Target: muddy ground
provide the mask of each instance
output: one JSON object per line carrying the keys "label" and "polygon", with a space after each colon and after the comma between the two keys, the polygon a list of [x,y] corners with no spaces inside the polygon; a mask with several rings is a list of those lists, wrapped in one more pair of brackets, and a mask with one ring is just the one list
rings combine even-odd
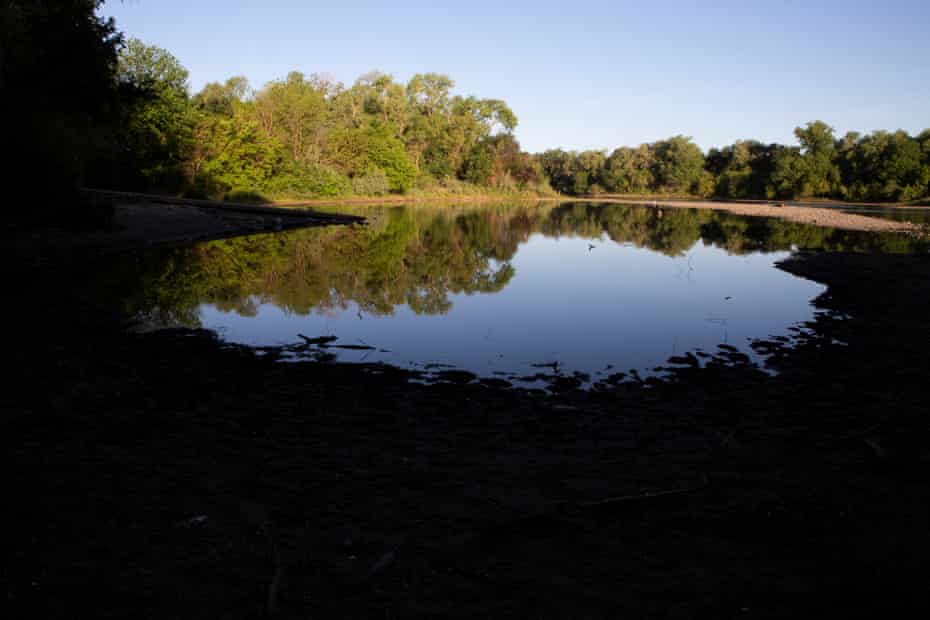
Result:
{"label": "muddy ground", "polygon": [[9,318],[2,404],[6,465],[3,587],[7,618],[637,618],[924,617],[930,609],[930,464],[926,345],[930,340],[930,258],[922,256],[802,255],[782,268],[830,286],[817,303],[823,311],[791,341],[759,342],[781,374],[768,376],[725,348],[707,360],[682,356],[666,381],[626,381],[584,393],[562,381],[551,393],[522,391],[450,374],[448,382],[421,386],[414,375],[390,368],[311,363],[275,364],[275,355],[223,344],[198,330],[136,335],[124,332],[120,317],[60,283],[93,274],[93,259],[74,253],[65,261],[7,266]]}
{"label": "muddy ground", "polygon": [[362,223],[365,218],[316,211],[308,207],[280,207],[177,198],[157,195],[95,190],[85,192],[82,199],[83,210],[99,212],[92,225],[76,229],[74,225],[36,228],[25,233],[19,231],[9,232],[0,230],[4,257],[13,256],[20,262],[30,263],[49,261],[53,264],[67,262],[69,253],[79,253],[83,258],[89,255],[131,251],[142,248],[186,245],[194,242],[314,226]]}

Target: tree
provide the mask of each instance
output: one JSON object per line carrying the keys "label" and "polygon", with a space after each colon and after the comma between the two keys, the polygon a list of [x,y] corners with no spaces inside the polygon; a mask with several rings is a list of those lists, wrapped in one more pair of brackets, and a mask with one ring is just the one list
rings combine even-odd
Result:
{"label": "tree", "polygon": [[728,198],[763,198],[767,196],[766,188],[770,180],[774,166],[773,145],[764,145],[756,141],[738,141],[732,145],[719,150],[713,149],[708,156],[707,172],[716,176],[714,194]]}
{"label": "tree", "polygon": [[689,137],[681,136],[676,136],[664,141],[658,142],[655,146],[655,155],[654,174],[660,191],[674,193],[686,193],[695,191],[700,180],[704,164],[704,156],[701,150]]}
{"label": "tree", "polygon": [[400,140],[391,135],[387,128],[382,126],[371,126],[368,131],[368,162],[374,167],[383,171],[388,179],[390,191],[405,192],[412,187],[416,177],[416,169],[408,158],[404,145]]}
{"label": "tree", "polygon": [[590,192],[593,188],[596,190],[603,188],[602,176],[606,164],[607,156],[605,151],[586,150],[578,154],[577,159],[577,169],[574,175],[574,192],[581,194]]}
{"label": "tree", "polygon": [[841,150],[840,168],[843,172],[845,194],[852,199],[891,200],[912,200],[925,195],[927,182],[926,173],[922,161],[922,150],[919,140],[912,138],[904,131],[894,132],[877,131],[860,138],[852,145],[842,144]]}
{"label": "tree", "polygon": [[615,150],[607,160],[603,176],[605,189],[610,192],[627,193],[646,193],[655,190],[655,182],[652,170],[654,165],[654,152],[649,145],[644,144],[637,148],[622,147]]}
{"label": "tree", "polygon": [[797,127],[794,132],[801,146],[801,167],[803,174],[803,184],[802,194],[814,196],[829,196],[836,190],[839,184],[839,170],[833,161],[835,149],[834,129],[821,121],[809,122],[805,127]]}
{"label": "tree", "polygon": [[120,138],[124,151],[120,157],[125,172],[121,177],[121,184],[133,189],[156,187],[173,190],[181,186],[183,162],[192,146],[193,130],[197,120],[188,92],[188,72],[174,56],[162,48],[148,45],[136,39],[130,39],[119,55],[118,78],[123,94],[124,112]]}
{"label": "tree", "polygon": [[574,188],[576,165],[575,167],[576,154],[572,152],[567,152],[561,149],[551,149],[537,156],[539,162],[553,189],[559,192],[569,194],[574,193]]}
{"label": "tree", "polygon": [[793,199],[801,195],[805,187],[805,168],[803,159],[799,148],[795,147],[779,147],[774,154],[774,168],[769,186],[769,193],[773,198],[788,199]]}
{"label": "tree", "polygon": [[235,110],[248,96],[250,88],[247,78],[240,76],[230,78],[223,84],[215,82],[208,83],[194,98],[194,102],[198,109],[206,113],[232,116]]}
{"label": "tree", "polygon": [[372,168],[380,170],[386,175],[391,191],[404,192],[411,188],[416,177],[416,169],[408,158],[404,145],[400,140],[391,134],[388,128],[378,125],[371,125],[361,128],[342,128],[334,130],[330,133],[327,143],[326,161],[350,177],[369,174]]}
{"label": "tree", "polygon": [[17,180],[7,190],[14,202],[21,198],[49,213],[74,206],[76,189],[84,182],[88,167],[111,143],[114,116],[118,105],[115,77],[117,53],[123,39],[113,22],[97,16],[96,11],[102,4],[102,0],[5,0],[0,6],[0,102],[5,120],[4,147],[14,157],[4,165],[9,178]]}
{"label": "tree", "polygon": [[328,114],[326,97],[330,86],[327,81],[317,78],[308,78],[299,72],[291,72],[286,79],[272,82],[258,93],[255,100],[256,105],[255,110],[262,129],[269,135],[273,136],[287,148],[292,158],[296,161],[306,163],[319,163],[323,151],[324,129]]}
{"label": "tree", "polygon": [[466,181],[478,185],[488,185],[494,169],[495,159],[495,153],[493,145],[490,141],[485,140],[474,145],[469,152],[462,166],[462,178]]}
{"label": "tree", "polygon": [[922,176],[927,179],[927,183],[924,196],[930,196],[930,129],[927,129],[920,133],[917,139],[921,146]]}
{"label": "tree", "polygon": [[231,117],[215,116],[205,118],[197,127],[197,142],[200,148],[200,160],[192,171],[193,187],[205,189],[207,194],[216,191],[227,192],[233,190],[262,191],[276,175],[283,173],[283,161],[284,147],[273,138],[262,132],[257,122],[249,119],[242,114],[236,114]]}

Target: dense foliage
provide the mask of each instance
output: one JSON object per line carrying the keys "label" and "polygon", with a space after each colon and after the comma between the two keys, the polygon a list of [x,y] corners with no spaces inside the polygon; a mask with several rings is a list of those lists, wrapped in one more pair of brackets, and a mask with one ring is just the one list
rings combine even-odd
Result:
{"label": "dense foliage", "polygon": [[832,128],[819,120],[794,129],[800,147],[744,141],[719,149],[711,149],[706,155],[688,138],[680,136],[634,148],[621,147],[609,154],[605,151],[568,152],[561,150],[551,150],[537,156],[554,189],[567,194],[668,194],[735,199],[791,199],[807,197],[821,197],[860,201],[912,201],[930,197],[930,129],[915,137],[903,131],[877,131],[865,136],[851,132],[837,139]]}
{"label": "dense foliage", "polygon": [[5,144],[15,156],[8,168],[14,196],[44,205],[73,205],[79,186],[153,191],[232,199],[299,198],[422,192],[457,194],[488,192],[559,192],[576,195],[621,194],[657,194],[731,198],[768,198],[831,197],[849,200],[913,201],[930,198],[930,129],[914,137],[903,131],[838,136],[820,120],[795,129],[799,147],[744,141],[705,153],[688,137],[677,136],[650,144],[607,151],[568,152],[557,149],[534,155],[523,152],[513,135],[518,119],[504,101],[453,94],[454,81],[436,73],[414,75],[406,84],[378,72],[365,74],[348,87],[323,76],[293,72],[254,91],[243,76],[208,85],[191,95],[186,68],[166,50],[122,37],[113,23],[98,16],[103,0],[4,0],[0,5],[0,102],[6,117]]}
{"label": "dense foliage", "polygon": [[36,209],[19,209],[13,216],[34,216],[58,211],[57,207],[74,204],[77,189],[82,182],[86,166],[99,152],[113,144],[111,120],[118,105],[114,76],[121,38],[112,21],[100,19],[95,12],[103,0],[3,0],[0,4],[0,107],[3,117],[3,145],[7,155],[4,171],[8,178],[16,181],[4,187],[10,201],[26,200]]}
{"label": "dense foliage", "polygon": [[191,97],[185,68],[165,50],[131,39],[120,52],[118,82],[128,92],[122,132],[128,155],[112,168],[124,170],[115,180],[124,188],[173,190],[199,197],[307,197],[406,193],[412,190],[465,182],[501,190],[546,190],[542,171],[530,155],[522,153],[512,134],[517,118],[502,101],[452,95],[453,80],[438,74],[417,74],[406,84],[396,83],[390,75],[370,72],[348,87],[322,76],[293,72],[254,91],[243,76],[208,85]]}

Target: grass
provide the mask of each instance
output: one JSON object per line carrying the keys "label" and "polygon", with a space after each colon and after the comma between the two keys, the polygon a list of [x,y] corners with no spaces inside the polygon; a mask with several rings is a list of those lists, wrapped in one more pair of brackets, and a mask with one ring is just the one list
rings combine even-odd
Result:
{"label": "grass", "polygon": [[503,201],[522,201],[554,198],[558,196],[555,192],[545,186],[521,189],[515,188],[509,189],[491,188],[455,180],[446,180],[441,182],[435,181],[422,186],[416,187],[405,193],[396,193],[377,195],[349,194],[334,197],[318,196],[296,196],[284,194],[274,196],[272,202],[277,203],[309,202],[318,203],[396,203],[434,201],[484,202]]}

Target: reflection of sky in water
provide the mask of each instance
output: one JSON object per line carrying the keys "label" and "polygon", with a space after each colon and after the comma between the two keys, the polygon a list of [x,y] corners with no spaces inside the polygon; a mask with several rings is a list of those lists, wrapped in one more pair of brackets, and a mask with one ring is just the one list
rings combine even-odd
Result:
{"label": "reflection of sky in water", "polygon": [[339,344],[366,344],[391,352],[331,350],[342,361],[386,362],[401,366],[421,366],[427,363],[445,363],[487,376],[497,372],[532,374],[540,371],[530,364],[558,362],[564,371],[600,372],[611,364],[615,371],[648,370],[666,361],[669,356],[701,348],[711,351],[720,343],[728,343],[752,355],[748,339],[784,334],[787,328],[814,315],[809,302],[825,289],[821,285],[792,276],[773,267],[787,252],[737,256],[698,241],[685,255],[673,258],[649,250],[615,243],[605,237],[593,240],[573,237],[551,238],[536,234],[520,247],[512,262],[516,275],[500,293],[449,296],[452,307],[446,315],[417,315],[403,304],[391,316],[360,315],[357,306],[307,316],[290,314],[270,304],[261,304],[254,318],[223,312],[211,305],[200,306],[203,327],[218,330],[227,341],[258,345],[299,343],[298,333],[311,337],[337,335]]}

